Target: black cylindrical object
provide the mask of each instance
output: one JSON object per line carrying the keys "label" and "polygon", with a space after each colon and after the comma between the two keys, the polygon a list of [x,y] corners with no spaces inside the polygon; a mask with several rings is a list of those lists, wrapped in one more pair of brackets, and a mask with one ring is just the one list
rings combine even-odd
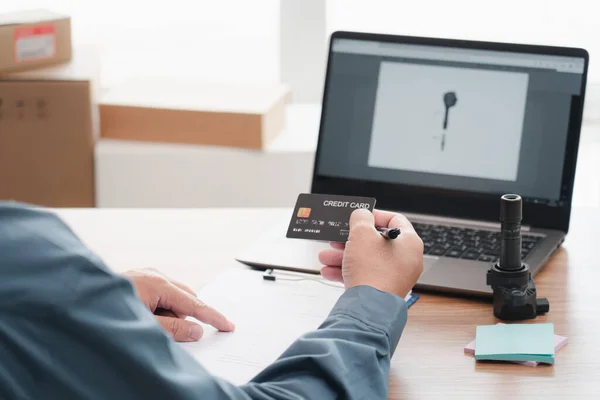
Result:
{"label": "black cylindrical object", "polygon": [[509,194],[501,196],[500,210],[501,232],[501,250],[499,262],[499,268],[506,270],[518,270],[522,268],[521,255],[521,231],[522,209],[522,200],[519,195]]}
{"label": "black cylindrical object", "polygon": [[521,236],[522,202],[521,197],[515,194],[507,194],[501,197],[500,206],[501,234],[501,244],[500,258],[488,271],[486,278],[487,285],[492,287],[493,293],[493,313],[497,318],[505,320],[521,320],[534,318],[549,311],[549,301],[544,298],[537,298],[537,290],[527,264],[521,261]]}

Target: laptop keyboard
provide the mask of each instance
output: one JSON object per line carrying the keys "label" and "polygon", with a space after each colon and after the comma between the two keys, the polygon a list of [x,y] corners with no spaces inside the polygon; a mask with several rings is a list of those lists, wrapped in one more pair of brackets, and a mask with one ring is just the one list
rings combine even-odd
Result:
{"label": "laptop keyboard", "polygon": [[[413,226],[423,241],[424,245],[424,254],[490,262],[495,262],[500,257],[500,232],[429,224],[414,223]],[[525,259],[543,237],[522,234],[522,259]]]}

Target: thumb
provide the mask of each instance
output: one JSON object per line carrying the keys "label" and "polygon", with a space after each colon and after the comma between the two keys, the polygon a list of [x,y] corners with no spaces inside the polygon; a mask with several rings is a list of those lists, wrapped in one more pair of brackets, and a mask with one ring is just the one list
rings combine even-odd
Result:
{"label": "thumb", "polygon": [[179,342],[187,342],[199,340],[203,334],[203,327],[193,322],[184,319],[162,316],[155,316],[165,331],[171,334],[174,339]]}
{"label": "thumb", "polygon": [[368,235],[372,232],[376,232],[375,227],[375,222],[374,215],[369,211],[365,209],[358,209],[353,211],[350,217],[350,223],[349,221],[350,229],[349,238],[351,241],[352,237],[360,237],[364,235]]}

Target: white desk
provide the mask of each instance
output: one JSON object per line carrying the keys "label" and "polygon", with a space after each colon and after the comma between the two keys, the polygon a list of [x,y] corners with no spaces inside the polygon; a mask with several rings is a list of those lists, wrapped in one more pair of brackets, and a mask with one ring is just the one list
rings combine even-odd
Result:
{"label": "white desk", "polygon": [[233,258],[249,243],[280,219],[289,217],[290,213],[288,209],[257,209],[60,209],[55,212],[68,223],[86,244],[102,258],[114,271],[119,272],[134,268],[150,267],[155,268],[175,279],[184,281],[196,289],[212,278],[221,269],[240,264]]}

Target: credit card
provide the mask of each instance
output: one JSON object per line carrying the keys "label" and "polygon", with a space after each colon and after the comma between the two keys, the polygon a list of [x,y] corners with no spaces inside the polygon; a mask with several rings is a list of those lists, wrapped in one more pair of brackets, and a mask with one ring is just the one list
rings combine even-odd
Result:
{"label": "credit card", "polygon": [[286,236],[288,238],[305,239],[323,241],[346,242],[349,234],[349,223],[350,217],[353,211],[359,208],[363,208],[371,211],[375,208],[376,198],[349,196],[314,194],[304,193],[299,195],[297,202],[294,209]]}

